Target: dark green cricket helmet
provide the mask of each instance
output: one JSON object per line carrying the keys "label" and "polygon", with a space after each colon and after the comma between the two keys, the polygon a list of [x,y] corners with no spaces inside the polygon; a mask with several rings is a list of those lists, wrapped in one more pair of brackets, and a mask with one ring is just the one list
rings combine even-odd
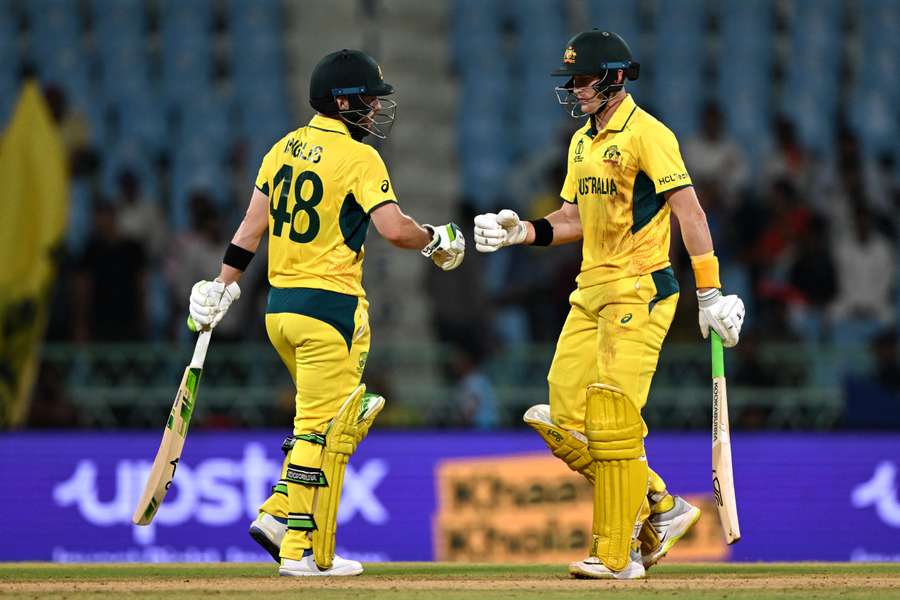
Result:
{"label": "dark green cricket helmet", "polygon": [[[381,68],[374,58],[359,50],[343,49],[324,56],[315,67],[310,78],[310,90],[309,97],[310,105],[317,111],[330,116],[339,116],[351,125],[351,133],[371,134],[383,139],[387,136],[395,115],[396,103],[385,99],[381,99],[382,108],[377,115],[371,115],[371,109],[362,97],[382,97],[393,93],[393,86],[385,82]],[[337,96],[347,96],[350,102],[350,110],[339,110],[336,100]]]}
{"label": "dark green cricket helmet", "polygon": [[605,75],[608,71],[622,69],[627,79],[634,80],[638,79],[640,64],[633,59],[630,48],[623,38],[616,33],[595,29],[577,34],[569,40],[563,54],[561,66],[550,74],[556,76],[574,77],[576,75]]}

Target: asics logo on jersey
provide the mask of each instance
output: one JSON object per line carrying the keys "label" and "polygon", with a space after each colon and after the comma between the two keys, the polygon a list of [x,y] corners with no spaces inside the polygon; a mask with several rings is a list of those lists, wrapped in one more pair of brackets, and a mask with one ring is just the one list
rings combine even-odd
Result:
{"label": "asics logo on jersey", "polygon": [[383,180],[380,187],[381,191],[385,193],[388,192],[390,186],[388,180]]}

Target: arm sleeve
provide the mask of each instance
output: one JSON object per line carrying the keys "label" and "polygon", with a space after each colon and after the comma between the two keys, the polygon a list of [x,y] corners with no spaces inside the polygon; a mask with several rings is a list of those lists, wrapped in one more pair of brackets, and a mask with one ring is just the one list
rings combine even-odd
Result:
{"label": "arm sleeve", "polygon": [[355,192],[356,201],[363,209],[367,213],[388,202],[397,202],[387,169],[381,157],[375,149],[366,146],[357,165],[359,176]]}
{"label": "arm sleeve", "polygon": [[279,140],[269,151],[264,157],[258,171],[255,183],[255,187],[267,196],[270,196],[270,192],[274,175],[276,171],[277,153],[277,149],[282,144]]}
{"label": "arm sleeve", "polygon": [[672,132],[659,122],[654,126],[650,127],[642,134],[640,146],[640,168],[652,179],[657,194],[661,194],[667,191],[692,185],[691,180],[683,161],[677,140]]}
{"label": "arm sleeve", "polygon": [[576,190],[577,183],[573,171],[573,160],[572,145],[570,142],[567,158],[566,176],[559,196],[566,202],[571,203],[577,203]]}

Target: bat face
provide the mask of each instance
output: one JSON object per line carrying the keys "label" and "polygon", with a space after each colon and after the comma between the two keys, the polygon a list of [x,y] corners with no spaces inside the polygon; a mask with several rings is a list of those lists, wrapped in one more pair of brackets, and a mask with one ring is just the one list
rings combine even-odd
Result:
{"label": "bat face", "polygon": [[185,371],[167,420],[160,445],[143,492],[132,519],[136,525],[147,525],[151,522],[173,482],[194,408],[200,376],[202,372],[201,368],[187,367]]}
{"label": "bat face", "polygon": [[741,538],[734,485],[725,379],[716,377],[713,381],[713,416],[712,439],[712,480],[714,497],[727,543],[732,544]]}

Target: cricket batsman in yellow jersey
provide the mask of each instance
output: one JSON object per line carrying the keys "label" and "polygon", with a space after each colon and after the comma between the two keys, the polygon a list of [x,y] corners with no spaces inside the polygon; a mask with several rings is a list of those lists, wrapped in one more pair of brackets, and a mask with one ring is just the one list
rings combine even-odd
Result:
{"label": "cricket batsman in yellow jersey", "polygon": [[474,232],[477,251],[492,252],[514,243],[544,246],[583,241],[583,261],[548,377],[551,404],[529,408],[523,419],[543,437],[553,453],[595,485],[590,556],[569,566],[572,576],[608,579],[640,579],[700,517],[700,510],[669,494],[662,479],[648,468],[643,439],[648,432],[640,412],[646,401],[661,347],[673,318],[679,291],[669,260],[670,212],[677,216],[696,278],[700,328],[704,338],[712,327],[728,347],[736,345],[744,317],[744,305],[738,296],[722,296],[718,265],[704,212],[698,201],[672,131],[639,107],[624,89],[626,79],[636,80],[640,70],[624,40],[613,32],[594,30],[578,34],[567,43],[560,68],[552,73],[569,79],[556,92],[573,117],[587,117],[587,122],[571,136],[561,208],[539,220],[523,221],[510,209],[476,216]]}
{"label": "cricket batsman in yellow jersey", "polygon": [[337,512],[345,466],[385,402],[382,397],[366,393],[360,382],[370,344],[366,297],[362,284],[364,244],[370,219],[380,234],[396,247],[419,250],[446,271],[456,268],[464,259],[465,241],[458,227],[453,222],[439,227],[422,226],[400,210],[385,164],[375,149],[360,142],[367,134],[385,138],[394,118],[395,103],[383,97],[393,92],[374,59],[361,51],[343,50],[324,56],[310,76],[310,103],[317,113],[308,124],[285,135],[263,158],[247,213],[227,249],[218,278],[196,283],[191,292],[191,319],[202,328],[214,328],[240,293],[237,281],[250,262],[264,233],[268,230],[268,276],[271,287],[266,317],[266,332],[296,384],[296,412],[292,434],[283,445],[286,456],[280,479],[250,529],[251,536],[280,563],[279,573],[284,576],[357,575],[363,571],[361,563],[334,555]]}

